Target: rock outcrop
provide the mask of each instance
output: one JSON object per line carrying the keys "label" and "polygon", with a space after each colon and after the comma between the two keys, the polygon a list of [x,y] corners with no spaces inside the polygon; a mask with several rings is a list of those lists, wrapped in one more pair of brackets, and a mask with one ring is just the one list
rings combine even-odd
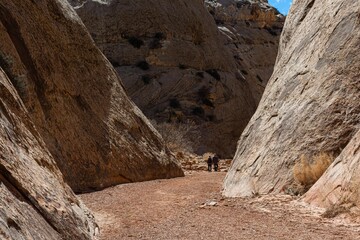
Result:
{"label": "rock outcrop", "polygon": [[[35,128],[29,116],[25,107],[8,77],[0,67],[0,239],[45,239],[93,239],[96,225],[92,216],[76,197],[68,185],[64,183],[61,173],[57,167],[55,162]],[[2,14],[4,5],[0,3],[0,14]]]}
{"label": "rock outcrop", "polygon": [[[210,151],[219,153],[224,157],[233,156],[238,138],[255,110],[264,86],[272,71],[271,63],[275,62],[278,37],[264,28],[273,26],[270,20],[266,22],[257,22],[257,16],[270,14],[278,27],[280,25],[274,11],[259,7],[256,11],[250,12],[255,6],[246,5],[239,7],[247,10],[236,10],[234,16],[228,16],[230,5],[225,9],[217,5],[214,9],[215,18],[227,19],[225,25],[218,28],[214,20],[205,7],[203,1],[167,0],[144,0],[135,2],[126,0],[104,1],[75,1],[71,3],[87,27],[96,43],[114,66],[124,82],[125,88],[133,100],[144,112],[146,116],[159,122],[181,122],[194,121],[198,127],[201,138],[198,142],[193,142],[198,153]],[[255,64],[255,60],[263,57],[255,56],[260,52],[267,55],[265,60]],[[256,34],[260,39],[250,40]],[[230,22],[235,22],[235,26],[230,28]],[[232,6],[236,5],[235,1],[231,1]],[[248,15],[241,19],[243,13]],[[255,46],[253,52],[252,42]],[[246,24],[245,18],[249,20]]]}
{"label": "rock outcrop", "polygon": [[305,201],[317,206],[324,207],[330,207],[334,205],[351,204],[359,204],[360,198],[359,185],[360,187],[360,178],[359,174],[360,170],[360,132],[359,130],[344,150],[312,188],[307,192],[304,198]]}
{"label": "rock outcrop", "polygon": [[332,1],[328,0],[322,1],[308,0],[304,1],[295,1],[287,18],[281,38],[279,53],[273,74],[267,86],[262,99],[256,112],[240,138],[234,162],[225,180],[224,187],[224,194],[228,196],[248,196],[258,193],[263,194],[281,191],[294,181],[292,171],[295,161],[299,160],[301,155],[311,155],[323,152],[329,152],[338,155],[351,139],[359,124],[360,104],[360,83],[359,79],[360,65],[360,57],[357,53],[360,49],[360,38],[359,23],[360,3],[356,0],[345,1],[341,0]]}
{"label": "rock outcrop", "polygon": [[210,13],[214,18],[219,30],[224,36],[225,47],[230,48],[237,65],[249,86],[255,101],[258,104],[273,71],[278,50],[279,39],[284,23],[285,17],[265,1],[260,1],[242,0],[238,1],[232,0],[206,0],[205,3]]}
{"label": "rock outcrop", "polygon": [[0,45],[1,65],[22,99],[34,124],[70,186],[76,191],[89,191],[121,183],[182,176],[184,172],[165,146],[164,142],[138,108],[128,99],[118,76],[111,65],[95,45],[82,22],[66,0],[43,0],[34,2],[29,0],[16,0],[14,1],[1,1],[0,6]]}

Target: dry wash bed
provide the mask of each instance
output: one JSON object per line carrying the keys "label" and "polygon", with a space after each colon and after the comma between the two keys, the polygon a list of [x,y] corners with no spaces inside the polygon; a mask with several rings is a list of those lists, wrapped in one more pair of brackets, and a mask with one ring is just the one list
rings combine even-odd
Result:
{"label": "dry wash bed", "polygon": [[339,224],[334,221],[319,217],[321,210],[317,209],[311,209],[287,196],[267,197],[251,199],[223,199],[219,193],[225,173],[194,172],[182,178],[163,180],[121,185],[97,192],[80,196],[87,206],[94,212],[101,229],[100,239],[106,240],[127,239],[273,239],[360,239],[360,225]]}

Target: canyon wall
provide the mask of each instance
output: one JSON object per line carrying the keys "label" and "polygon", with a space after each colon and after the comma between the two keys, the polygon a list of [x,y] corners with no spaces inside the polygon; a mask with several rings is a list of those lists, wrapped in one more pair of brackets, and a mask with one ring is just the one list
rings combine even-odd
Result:
{"label": "canyon wall", "polygon": [[224,195],[229,196],[250,196],[256,194],[264,194],[283,191],[294,182],[293,169],[294,163],[299,160],[302,155],[310,157],[319,153],[331,153],[338,156],[348,143],[356,131],[360,120],[360,107],[359,103],[360,91],[359,73],[360,69],[360,58],[357,53],[360,46],[359,16],[360,10],[360,3],[355,0],[346,1],[342,0],[331,1],[327,0],[323,1],[305,0],[307,1],[295,1],[287,18],[281,38],[279,53],[273,74],[269,82],[256,112],[240,138],[234,161],[224,183]]}
{"label": "canyon wall", "polygon": [[165,145],[161,137],[137,107],[129,99],[115,70],[94,43],[82,22],[66,0],[43,0],[34,2],[29,0],[17,1],[3,1],[0,5],[0,55],[1,65],[16,89],[39,133],[63,174],[66,181],[76,192],[90,191],[121,183],[149,180],[159,178],[169,178],[183,175],[181,168]]}
{"label": "canyon wall", "polygon": [[158,122],[184,123],[193,122],[197,127],[200,139],[191,143],[197,153],[216,152],[223,157],[232,157],[235,151],[237,140],[255,110],[265,85],[273,70],[283,18],[271,6],[258,2],[251,4],[245,0],[243,5],[236,5],[237,1],[230,1],[226,5],[205,3],[200,0],[195,1],[143,0],[134,2],[127,0],[116,0],[114,1],[70,1],[88,29],[96,43],[113,65],[123,80],[126,91],[147,117]]}
{"label": "canyon wall", "polygon": [[[9,78],[0,66],[0,239],[41,239],[45,240],[52,239],[93,239],[97,226],[92,215],[83,204],[79,201],[70,188],[64,181],[61,173],[41,137],[34,126],[22,101]],[[0,7],[0,15],[4,9],[1,2]]]}

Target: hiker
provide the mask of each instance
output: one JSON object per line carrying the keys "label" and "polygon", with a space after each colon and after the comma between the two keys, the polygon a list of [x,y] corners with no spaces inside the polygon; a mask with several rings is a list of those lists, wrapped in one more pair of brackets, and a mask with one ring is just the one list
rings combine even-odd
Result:
{"label": "hiker", "polygon": [[218,171],[218,169],[219,157],[216,153],[212,159],[212,161],[214,165],[214,170],[217,171]]}
{"label": "hiker", "polygon": [[210,173],[212,169],[212,165],[213,161],[211,157],[212,156],[209,156],[207,162],[208,166],[208,170]]}

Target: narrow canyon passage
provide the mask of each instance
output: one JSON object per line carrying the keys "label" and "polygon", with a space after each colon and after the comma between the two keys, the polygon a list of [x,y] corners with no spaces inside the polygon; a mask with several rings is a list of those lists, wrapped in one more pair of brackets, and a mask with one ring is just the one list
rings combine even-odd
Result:
{"label": "narrow canyon passage", "polygon": [[97,192],[79,196],[93,212],[101,229],[100,239],[104,240],[127,239],[360,239],[360,225],[352,225],[333,219],[326,219],[319,216],[323,210],[310,208],[288,196],[271,196],[248,199],[232,199],[222,198],[220,193],[225,172],[207,172],[188,172],[185,177],[180,178],[120,185]]}

